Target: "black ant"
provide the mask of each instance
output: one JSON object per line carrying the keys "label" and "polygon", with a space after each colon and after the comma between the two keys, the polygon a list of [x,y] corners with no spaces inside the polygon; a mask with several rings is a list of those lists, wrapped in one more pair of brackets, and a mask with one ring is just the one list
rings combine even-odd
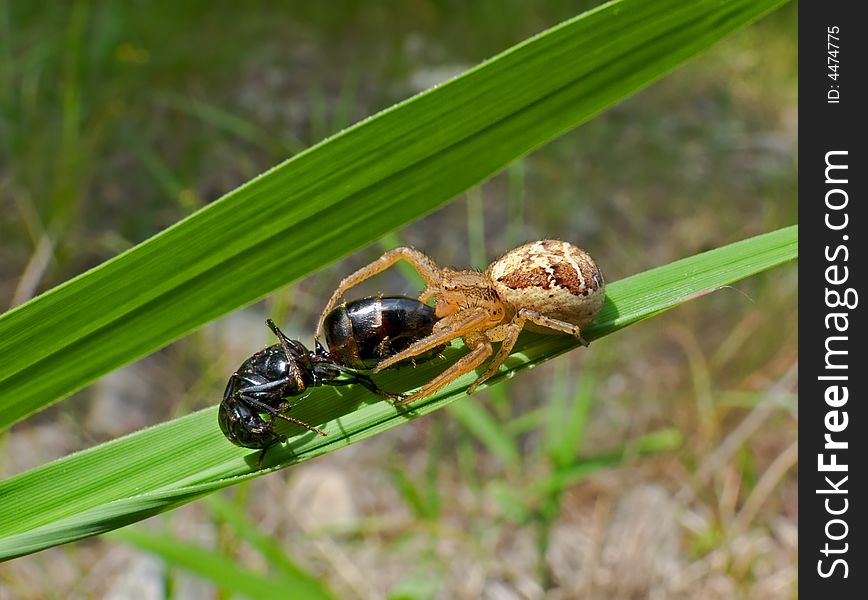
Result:
{"label": "black ant", "polygon": [[[266,322],[280,343],[265,348],[248,358],[230,378],[219,408],[218,419],[221,430],[229,441],[241,447],[261,449],[258,466],[269,447],[287,438],[273,430],[275,419],[284,419],[325,437],[325,432],[305,422],[285,414],[293,405],[286,399],[301,396],[310,386],[360,384],[372,392],[394,402],[402,400],[404,395],[384,391],[367,375],[356,371],[373,367],[380,361],[405,349],[414,342],[431,334],[436,319],[434,309],[412,298],[400,297],[370,297],[343,304],[331,311],[324,321],[328,351],[316,339],[314,352],[309,350],[301,343],[288,338],[269,318]],[[428,359],[435,351],[416,359]]]}

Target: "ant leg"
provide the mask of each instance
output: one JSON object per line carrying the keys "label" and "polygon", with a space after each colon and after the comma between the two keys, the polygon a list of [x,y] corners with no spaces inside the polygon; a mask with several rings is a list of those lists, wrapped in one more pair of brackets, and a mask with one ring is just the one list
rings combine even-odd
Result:
{"label": "ant leg", "polygon": [[[257,470],[261,469],[262,463],[268,451],[273,445],[273,444],[262,449],[258,457],[256,467]],[[281,442],[285,441],[285,437],[281,437]]]}
{"label": "ant leg", "polygon": [[361,282],[382,272],[394,264],[399,260],[403,259],[410,263],[425,280],[429,288],[438,286],[440,279],[440,268],[426,255],[414,248],[408,247],[399,247],[385,253],[379,258],[358,270],[341,281],[322,312],[317,326],[316,338],[322,337],[323,329],[323,322],[326,316],[335,306],[342,295],[349,289]]}
{"label": "ant leg", "polygon": [[459,377],[464,374],[473,370],[483,363],[493,352],[492,347],[490,342],[485,342],[474,349],[468,354],[463,357],[451,367],[440,374],[416,392],[398,404],[404,405],[424,397],[429,396]]}
{"label": "ant leg", "polygon": [[298,425],[308,430],[319,434],[324,437],[328,435],[326,432],[299,419],[294,418],[289,416],[282,413],[275,413],[273,416]]}
{"label": "ant leg", "polygon": [[303,427],[322,436],[327,436],[325,432],[299,419],[286,415],[254,398],[241,394],[240,397],[252,407],[263,412],[268,414],[272,419],[279,418]]}
{"label": "ant leg", "polygon": [[490,318],[488,312],[479,306],[472,309],[460,312],[440,320],[435,325],[435,329],[430,335],[415,342],[400,352],[380,362],[372,371],[376,373],[406,359],[411,358],[431,349],[445,344],[474,330]]}
{"label": "ant leg", "polygon": [[319,358],[325,357],[329,358],[329,353],[325,347],[322,344],[319,339],[320,338],[315,338],[315,355]]}
{"label": "ant leg", "polygon": [[404,395],[400,393],[394,393],[388,392],[382,389],[368,376],[333,364],[333,368],[350,377],[350,379],[331,379],[326,381],[327,384],[332,386],[358,384],[361,385],[373,393],[390,401],[395,402],[403,399]]}
{"label": "ant leg", "polygon": [[276,380],[262,384],[251,385],[247,387],[238,389],[238,392],[243,394],[248,393],[252,393],[267,392],[274,388],[281,387],[289,382],[289,378],[283,378],[285,379]]}
{"label": "ant leg", "polygon": [[262,462],[268,450],[271,446],[266,446],[266,447],[262,449],[258,457],[256,465],[256,469],[258,470],[261,468]]}

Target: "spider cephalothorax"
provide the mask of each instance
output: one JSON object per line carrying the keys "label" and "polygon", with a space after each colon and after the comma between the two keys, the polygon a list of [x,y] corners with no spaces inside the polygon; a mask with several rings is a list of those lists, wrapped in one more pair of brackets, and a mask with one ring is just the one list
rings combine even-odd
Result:
{"label": "spider cephalothorax", "polygon": [[501,342],[501,346],[486,370],[467,390],[471,394],[477,386],[495,374],[512,349],[521,331],[525,326],[541,332],[559,332],[575,336],[585,344],[580,331],[595,318],[603,304],[604,284],[602,275],[591,257],[583,250],[567,242],[555,240],[543,240],[523,245],[507,253],[490,265],[484,273],[439,267],[427,256],[414,248],[404,247],[393,250],[344,279],[337,288],[323,312],[324,317],[348,289],[386,269],[400,259],[408,260],[426,281],[427,287],[419,297],[423,303],[434,297],[437,321],[431,334],[378,364],[375,372],[461,337],[471,351],[403,402],[408,402],[430,395],[461,375],[477,368],[494,353],[492,343]]}

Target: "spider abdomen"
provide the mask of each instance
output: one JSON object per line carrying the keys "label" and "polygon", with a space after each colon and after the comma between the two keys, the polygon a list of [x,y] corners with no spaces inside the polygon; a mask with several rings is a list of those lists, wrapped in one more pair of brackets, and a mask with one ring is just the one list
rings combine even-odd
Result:
{"label": "spider abdomen", "polygon": [[[524,308],[548,317],[568,322],[582,327],[593,321],[602,307],[604,296],[604,282],[602,274],[592,258],[582,249],[567,242],[556,240],[542,240],[523,245],[508,252],[490,266],[488,274],[492,285],[504,303],[517,310]],[[533,327],[541,332],[545,329]]]}

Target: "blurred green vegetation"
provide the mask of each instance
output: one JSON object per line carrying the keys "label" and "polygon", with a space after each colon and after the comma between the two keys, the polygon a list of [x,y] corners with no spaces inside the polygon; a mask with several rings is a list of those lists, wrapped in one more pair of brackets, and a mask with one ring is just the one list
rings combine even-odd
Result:
{"label": "blurred green vegetation", "polygon": [[[575,528],[590,536],[637,481],[669,491],[682,515],[678,561],[697,578],[683,589],[723,590],[717,597],[795,597],[794,547],[786,535],[796,524],[796,473],[789,469],[766,497],[758,482],[795,441],[796,271],[790,266],[765,273],[542,367],[391,434],[352,455],[323,458],[307,466],[366,473],[351,479],[371,513],[340,529],[303,527],[283,514],[282,498],[299,477],[293,471],[241,486],[227,497],[277,539],[286,553],[345,597],[376,597],[385,587],[396,598],[447,595],[476,582],[449,560],[480,566],[485,582],[502,581],[517,590],[526,576],[541,589],[570,589],[553,556],[558,537]],[[330,3],[224,2],[23,2],[0,0],[0,302],[10,307],[137,243],[308,145],[592,5],[559,1]],[[569,239],[592,251],[610,281],[712,247],[796,222],[796,4],[791,4],[730,38],[659,83],[529,156],[472,193],[385,240],[383,244],[414,243],[444,264],[480,267],[522,241],[544,237]],[[148,423],[216,402],[229,371],[257,344],[248,337],[236,347],[215,345],[223,330],[238,331],[226,319],[154,355],[145,366]],[[21,558],[0,574],[0,583],[25,598],[75,589],[64,569],[84,575],[111,542],[102,541],[52,550],[51,559]],[[46,461],[55,447],[40,444],[39,427],[66,432],[60,452],[88,446],[105,435],[88,426],[96,392],[92,388],[14,429],[6,446]],[[378,255],[376,246],[249,309],[251,327],[260,327],[262,311],[280,316],[290,330],[308,337],[321,304],[342,274]],[[196,505],[163,518],[166,532],[184,530],[186,519],[219,523],[216,548],[239,563],[281,571],[277,560],[252,556],[215,507]],[[373,281],[366,291],[413,291],[398,272]],[[346,562],[380,567],[367,575],[372,594],[366,595]],[[531,555],[503,550],[527,534],[533,540]],[[88,593],[100,594],[107,582],[92,582]]]}

